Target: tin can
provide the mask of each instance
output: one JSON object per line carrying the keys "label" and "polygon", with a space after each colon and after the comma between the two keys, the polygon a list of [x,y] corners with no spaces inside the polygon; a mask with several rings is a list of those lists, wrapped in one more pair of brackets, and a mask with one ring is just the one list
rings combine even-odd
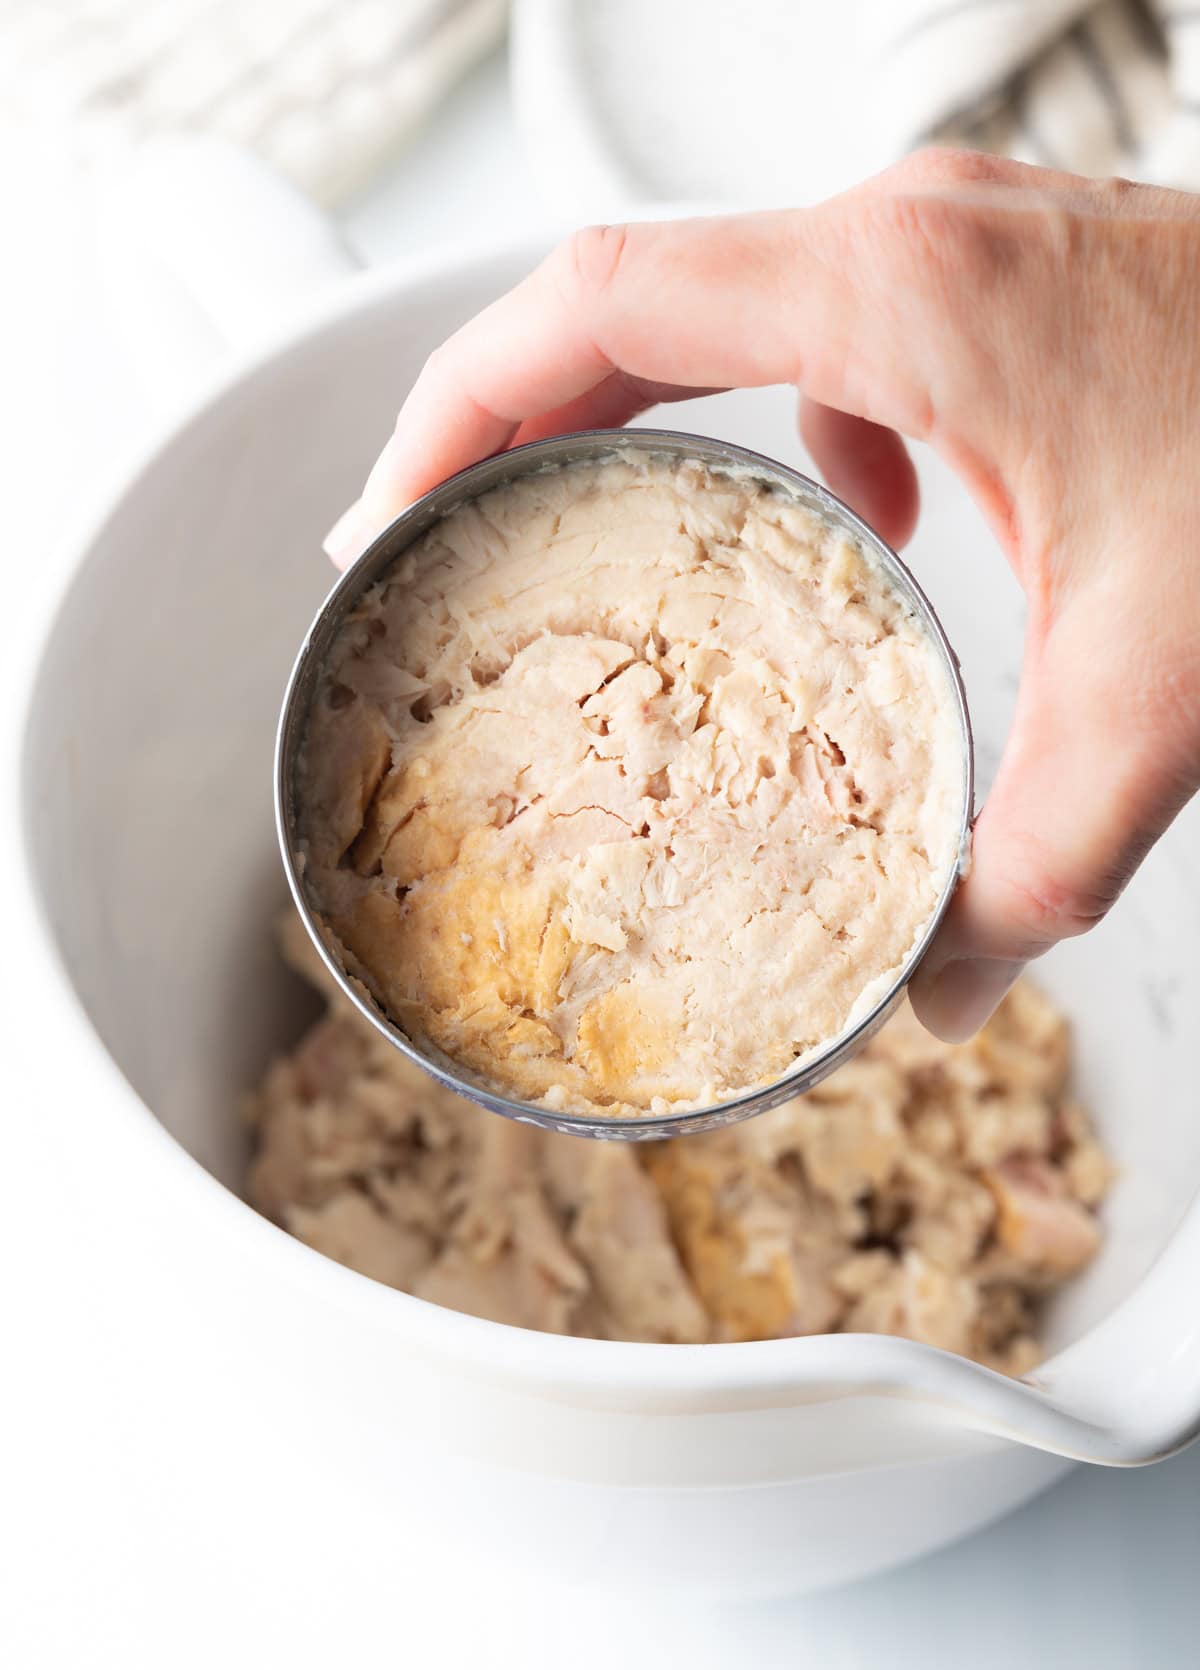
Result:
{"label": "tin can", "polygon": [[[500,1115],[553,1130],[604,1139],[649,1140],[710,1129],[764,1112],[813,1087],[856,1054],[892,1014],[935,935],[968,862],[974,798],[974,752],[969,714],[959,664],[932,606],[906,565],[859,516],[827,489],[796,470],[734,444],[681,432],[653,429],[583,431],[537,441],[488,458],[451,477],[406,509],[340,578],[323,603],[301,647],[286,688],[276,741],[275,806],[277,833],[290,890],[308,934],[347,999],[392,1044],[448,1088]],[[612,1118],[553,1110],[510,1098],[475,1080],[447,1059],[417,1047],[347,969],[323,928],[305,884],[303,855],[298,835],[297,764],[309,711],[322,670],[346,618],[411,545],[452,512],[492,490],[537,472],[633,455],[699,463],[770,487],[851,538],[876,562],[934,645],[953,693],[961,752],[961,808],[956,859],[927,923],[890,985],[865,1016],[820,1048],[805,1055],[781,1078],[695,1110]]]}

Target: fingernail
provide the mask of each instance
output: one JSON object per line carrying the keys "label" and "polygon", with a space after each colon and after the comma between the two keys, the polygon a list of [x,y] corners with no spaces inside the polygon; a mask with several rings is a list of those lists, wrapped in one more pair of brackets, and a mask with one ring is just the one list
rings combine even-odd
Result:
{"label": "fingernail", "polygon": [[374,521],[364,510],[362,500],[357,500],[338,518],[323,540],[323,548],[332,561],[340,568],[345,568],[367,548],[379,530]]}
{"label": "fingernail", "polygon": [[913,1003],[919,1018],[928,1029],[945,1042],[961,1043],[972,1037],[988,1020],[1025,967],[1021,962],[1000,959],[963,958],[951,961],[926,984],[918,979],[913,990]]}

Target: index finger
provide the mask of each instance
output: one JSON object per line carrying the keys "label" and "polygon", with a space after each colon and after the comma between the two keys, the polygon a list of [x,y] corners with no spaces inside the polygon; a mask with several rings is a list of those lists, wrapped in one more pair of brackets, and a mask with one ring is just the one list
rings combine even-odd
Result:
{"label": "index finger", "polygon": [[816,208],[583,229],[554,251],[528,278],[457,332],[426,362],[359,500],[326,542],[348,559],[415,497],[458,470],[509,445],[519,432],[552,433],[559,413],[565,428],[619,422],[658,399],[718,388],[791,383],[814,401],[916,438],[926,438],[936,420],[930,389],[938,384],[937,350],[950,327],[951,297],[961,315],[964,278],[955,228],[969,231],[965,202],[997,188],[1053,179],[1049,174],[978,154],[932,151],[918,155]]}
{"label": "index finger", "polygon": [[658,393],[791,382],[824,403],[912,431],[914,400],[893,378],[861,378],[865,334],[875,333],[875,359],[893,357],[882,326],[893,310],[873,305],[867,286],[846,271],[847,223],[856,216],[825,209],[586,228],[555,250],[530,276],[464,326],[431,356],[402,408],[394,430],[342,532],[362,546],[410,501],[454,472],[509,445],[521,424],[562,407],[572,407],[615,377],[656,387]]}

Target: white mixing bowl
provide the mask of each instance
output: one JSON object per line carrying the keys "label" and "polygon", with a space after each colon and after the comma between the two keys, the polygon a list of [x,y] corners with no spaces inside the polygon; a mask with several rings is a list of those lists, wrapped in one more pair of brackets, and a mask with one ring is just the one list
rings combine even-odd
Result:
{"label": "white mixing bowl", "polygon": [[[1082,1091],[1123,1171],[1105,1213],[1107,1242],[1094,1267],[1053,1306],[1048,1331],[1055,1355],[1028,1386],[908,1342],[847,1336],[707,1347],[627,1345],[546,1337],[449,1313],[339,1268],[267,1223],[238,1198],[248,1149],[237,1100],[311,1009],[274,955],[271,926],[285,894],[271,823],[271,743],[285,676],[306,624],[331,580],[318,538],[355,489],[425,355],[448,331],[529,268],[538,249],[481,254],[461,265],[362,277],[210,392],[129,479],[85,540],[46,642],[31,697],[23,768],[29,880],[43,926],[23,971],[26,998],[61,1015],[62,1048],[88,1075],[89,1097],[61,1108],[61,1141],[104,1141],[110,1211],[152,1221],[155,1256],[177,1276],[180,1309],[199,1344],[175,1372],[211,1380],[214,1420],[228,1420],[230,1383],[246,1419],[262,1416],[277,1438],[463,1546],[621,1584],[699,1584],[720,1595],[809,1587],[859,1576],[948,1541],[1028,1499],[1078,1457],[1119,1464],[1152,1459],[1190,1438],[1200,1422],[1200,1216],[1188,1207],[1200,1177],[1195,1017],[1200,1010],[1200,871],[1195,807],[1157,850],[1108,925],[1046,961],[1043,979],[1076,1020]],[[1010,706],[1020,650],[1020,597],[975,514],[946,475],[929,467],[925,523],[910,556],[963,660],[986,779]],[[672,414],[672,422],[795,458],[791,405],[776,393],[731,397]]]}

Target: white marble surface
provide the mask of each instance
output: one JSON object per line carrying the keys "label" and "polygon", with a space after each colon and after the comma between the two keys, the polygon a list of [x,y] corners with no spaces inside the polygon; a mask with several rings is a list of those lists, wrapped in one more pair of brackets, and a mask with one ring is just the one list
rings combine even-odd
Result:
{"label": "white marble surface", "polygon": [[[5,1091],[5,1204],[0,1216],[6,1342],[0,1399],[0,1661],[20,1670],[276,1665],[528,1666],[823,1666],[823,1670],[956,1665],[1172,1670],[1200,1659],[1200,1447],[1152,1470],[1122,1474],[1082,1470],[1018,1515],[946,1553],[851,1589],[752,1608],[644,1607],[539,1584],[537,1572],[461,1568],[452,1549],[423,1545],[419,1526],[385,1525],[303,1473],[256,1467],[251,1437],[242,1436],[246,1486],[233,1503],[204,1459],[214,1441],[199,1411],[161,1410],[139,1396],[138,1366],[154,1279],[114,1230],[102,1291],[82,1233],[63,1213],[52,1134],[22,1122],[20,1084]],[[155,420],[95,299],[86,208],[48,152],[33,168],[0,164],[11,236],[0,321],[0,420],[10,619],[19,624],[22,592],[43,582],[56,535]],[[477,72],[422,142],[345,218],[349,234],[370,260],[541,223],[548,215],[518,144],[500,64]],[[21,1032],[52,1060],[53,1016],[21,1015]],[[4,684],[5,719],[13,719],[18,692]]]}

